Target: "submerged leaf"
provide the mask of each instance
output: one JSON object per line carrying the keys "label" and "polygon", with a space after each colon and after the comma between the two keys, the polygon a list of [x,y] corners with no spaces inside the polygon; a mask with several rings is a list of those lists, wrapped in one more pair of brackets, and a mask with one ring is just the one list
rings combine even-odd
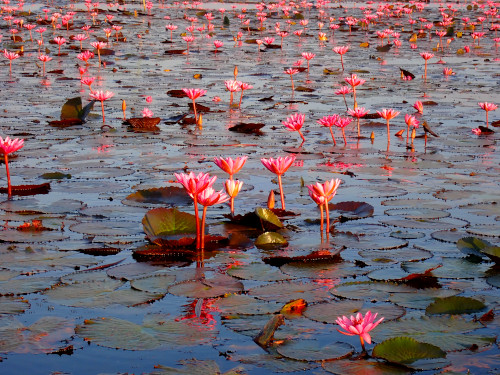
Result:
{"label": "submerged leaf", "polygon": [[285,245],[288,243],[287,241],[283,236],[278,233],[274,232],[265,232],[258,237],[255,242],[255,246],[260,247],[265,247],[273,245]]}

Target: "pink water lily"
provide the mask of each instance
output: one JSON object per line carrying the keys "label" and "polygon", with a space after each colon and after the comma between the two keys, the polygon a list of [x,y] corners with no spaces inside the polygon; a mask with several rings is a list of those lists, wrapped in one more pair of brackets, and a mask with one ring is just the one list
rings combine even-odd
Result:
{"label": "pink water lily", "polygon": [[356,87],[361,85],[365,83],[367,81],[366,80],[359,78],[358,78],[356,74],[351,74],[351,76],[349,77],[345,77],[344,79],[352,88],[354,103],[354,109],[358,108],[357,107],[356,91]]}
{"label": "pink water lily", "polygon": [[197,124],[198,120],[195,100],[204,95],[205,95],[207,91],[202,89],[196,88],[189,89],[185,88],[181,89],[188,97],[188,98],[192,100],[194,113],[195,121]]}
{"label": "pink water lily", "polygon": [[381,111],[377,111],[377,112],[380,116],[386,120],[388,142],[389,145],[390,143],[390,125],[389,121],[394,118],[400,114],[400,112],[393,109],[384,109]]}
{"label": "pink water lily", "polygon": [[249,156],[241,156],[243,157],[238,157],[234,159],[230,157],[225,158],[219,157],[214,157],[214,163],[221,169],[225,172],[229,174],[230,180],[233,180],[233,175],[240,171],[246,162]]}
{"label": "pink water lily", "polygon": [[323,208],[325,209],[326,213],[327,224],[326,228],[326,232],[329,233],[330,225],[329,211],[328,204],[331,199],[335,196],[338,188],[343,180],[337,179],[332,179],[323,183],[318,183],[311,185],[307,186],[309,193],[310,197],[317,203],[320,208],[321,216],[321,231],[323,231]]}
{"label": "pink water lily", "polygon": [[477,104],[486,112],[486,126],[488,129],[488,112],[496,110],[498,107],[498,106],[492,103],[485,102],[481,102]]}
{"label": "pink water lily", "polygon": [[297,131],[302,139],[302,143],[305,142],[305,138],[301,131],[302,126],[303,126],[305,119],[305,115],[300,113],[299,113],[292,115],[282,122],[285,127],[290,131]]}
{"label": "pink water lily", "polygon": [[333,50],[334,52],[340,55],[341,61],[342,70],[344,70],[343,57],[344,54],[348,52],[349,48],[349,46],[336,46],[338,47],[334,47]]}
{"label": "pink water lily", "polygon": [[339,116],[335,114],[333,115],[324,116],[324,117],[317,121],[317,123],[325,127],[328,127],[331,135],[334,146],[336,146],[336,141],[333,132],[332,128],[337,122]]}
{"label": "pink water lily", "polygon": [[268,159],[264,158],[261,159],[262,164],[270,171],[278,176],[278,182],[279,186],[282,209],[285,210],[285,204],[282,184],[282,180],[281,176],[288,170],[295,161],[296,157],[294,154],[293,156],[281,157],[274,159],[272,157]]}
{"label": "pink water lily", "polygon": [[24,139],[12,139],[7,136],[4,140],[0,135],[0,154],[4,154],[4,160],[6,169],[6,173],[8,186],[8,197],[10,198],[12,194],[10,174],[8,162],[8,154],[15,152],[20,149],[24,146]]}
{"label": "pink water lily", "polygon": [[373,329],[385,319],[383,317],[376,321],[375,320],[378,314],[379,313],[372,314],[369,310],[364,316],[360,313],[356,314],[356,316],[352,316],[348,319],[346,316],[338,317],[335,322],[340,325],[345,331],[337,330],[339,332],[345,335],[354,336],[359,335],[361,343],[362,350],[365,351],[364,341],[371,345],[371,337],[369,333]]}
{"label": "pink water lily", "polygon": [[223,203],[229,200],[229,198],[222,190],[216,191],[211,187],[207,187],[197,195],[197,202],[203,206],[203,211],[200,231],[201,233],[201,237],[199,241],[198,247],[204,250],[205,240],[205,232],[206,212],[208,207],[214,205]]}
{"label": "pink water lily", "polygon": [[243,182],[236,180],[228,179],[230,180],[226,180],[225,184],[225,188],[226,192],[230,198],[230,204],[231,214],[234,215],[234,200],[240,191],[243,185]]}
{"label": "pink water lily", "polygon": [[356,118],[357,120],[357,130],[358,138],[360,138],[360,118],[364,117],[369,112],[363,107],[359,107],[353,110],[352,109],[348,110],[348,114],[351,116]]}
{"label": "pink water lily", "polygon": [[104,102],[114,96],[114,92],[99,90],[97,90],[90,93],[90,97],[101,102],[102,115],[103,119],[103,124],[105,123],[104,104]]}
{"label": "pink water lily", "polygon": [[212,186],[215,182],[217,178],[216,176],[211,177],[208,173],[205,174],[201,172],[196,175],[192,172],[188,173],[190,174],[185,173],[175,174],[177,181],[182,184],[189,196],[193,199],[196,223],[197,244],[197,248],[199,248],[201,239],[200,234],[200,227],[198,205],[198,195],[206,189]]}

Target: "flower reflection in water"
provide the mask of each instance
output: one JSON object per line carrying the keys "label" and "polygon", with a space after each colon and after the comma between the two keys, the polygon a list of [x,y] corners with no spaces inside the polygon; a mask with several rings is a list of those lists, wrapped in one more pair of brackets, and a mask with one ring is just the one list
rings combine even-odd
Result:
{"label": "flower reflection in water", "polygon": [[213,306],[214,299],[208,299],[202,298],[200,299],[196,299],[182,306],[182,311],[185,314],[175,320],[178,321],[186,321],[186,323],[192,327],[210,331],[215,330],[217,322],[211,312],[218,310]]}

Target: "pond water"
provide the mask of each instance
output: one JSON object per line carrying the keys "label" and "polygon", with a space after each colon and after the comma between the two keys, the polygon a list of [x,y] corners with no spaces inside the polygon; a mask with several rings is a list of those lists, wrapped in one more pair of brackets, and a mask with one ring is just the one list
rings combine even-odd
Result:
{"label": "pond water", "polygon": [[[460,2],[367,3],[333,2],[318,6],[269,7],[261,29],[255,3],[190,3],[153,2],[148,12],[140,1],[95,4],[95,15],[82,3],[27,1],[20,10],[3,9],[1,49],[22,52],[9,73],[9,59],[0,63],[2,136],[24,139],[26,146],[8,157],[13,186],[50,183],[50,192],[23,196],[2,194],[0,212],[0,371],[2,374],[185,374],[226,372],[236,368],[241,374],[498,373],[500,370],[498,341],[500,272],[496,263],[477,249],[498,251],[500,233],[498,111],[489,111],[489,133],[474,134],[471,129],[487,126],[479,102],[498,102],[500,56],[490,15],[484,16],[493,6]],[[271,190],[276,192],[276,206],[281,207],[276,176],[266,170],[259,159],[295,155],[297,160],[283,176],[286,209],[292,213],[279,218],[285,226],[275,230],[287,240],[286,246],[254,246],[263,229],[231,222],[227,204],[207,208],[207,220],[210,233],[229,237],[229,243],[190,257],[178,249],[136,260],[135,252],[151,247],[141,222],[149,210],[165,206],[193,214],[192,200],[172,187],[179,187],[174,174],[188,171],[209,173],[218,177],[216,191],[222,188],[227,176],[212,162],[214,157],[249,156],[244,168],[235,176],[245,184],[234,202],[237,215],[265,207]],[[404,368],[360,355],[359,338],[338,333],[337,316],[377,311],[385,320],[371,332],[373,344],[365,344],[369,354],[374,346],[391,337],[408,336],[446,351],[446,358],[413,362]],[[351,94],[343,97],[334,93],[354,74],[367,81],[356,88],[357,104],[371,114],[360,121],[361,137],[357,137],[355,120],[345,129],[345,144],[340,129],[334,129],[337,144],[334,147],[329,131],[316,122],[327,115],[347,116],[346,107],[354,108]],[[87,67],[84,77],[95,77],[92,89],[114,92],[104,103],[105,122],[97,101],[84,123],[65,127],[52,121],[60,120],[61,108],[70,98],[81,97],[83,106],[90,102],[89,88],[81,83],[78,67]],[[343,181],[332,201],[332,229],[328,237],[321,233],[318,206],[310,199],[305,185],[340,178]],[[295,313],[284,313],[285,324],[277,327],[274,341],[264,349],[252,340],[289,301],[305,299],[307,308]],[[135,131],[123,123],[122,101],[126,101],[125,118],[140,118],[145,106],[161,119],[155,131]],[[178,94],[184,88],[201,88],[208,92],[195,101],[202,116],[202,125],[194,124],[189,98]],[[454,314],[433,313],[429,305],[456,296],[462,309]],[[231,107],[224,81],[234,79],[234,68],[238,69],[237,79],[254,87],[236,94]],[[297,132],[290,132],[282,124],[292,114],[305,113],[303,145]],[[314,52],[309,68],[293,75],[294,92],[287,70],[301,59],[301,52]],[[394,134],[406,129],[405,114],[415,115],[420,123],[414,140]],[[385,120],[374,115],[385,108],[392,108],[401,113],[390,121],[391,144],[388,145]],[[71,37],[88,32],[82,49],[97,52],[87,65],[77,58],[81,43]],[[49,18],[55,11],[63,15],[74,11],[67,30],[65,25],[55,29]],[[398,47],[375,33],[389,28],[400,34]],[[89,42],[108,41],[98,65],[97,51]],[[182,38],[193,23],[195,40],[188,46]],[[334,46],[350,46],[343,58],[344,72]],[[370,13],[376,15],[366,31],[358,21]],[[13,19],[36,25],[31,35]],[[213,29],[207,38],[207,12],[213,12]],[[44,230],[19,230],[40,220]],[[259,47],[254,40],[275,37],[274,43]],[[430,51],[426,79],[421,53]],[[454,22],[448,27],[439,26],[445,12]],[[51,57],[44,70],[38,57],[41,52]],[[437,136],[424,137],[424,120]],[[68,41],[59,48],[52,39],[62,35]],[[276,23],[289,34],[282,39],[275,31]],[[448,32],[441,47],[436,29]],[[416,77],[411,80],[402,79],[401,68]],[[358,18],[350,32],[346,17]],[[423,113],[416,113],[413,104],[422,101]],[[214,50],[213,39],[224,42],[217,53]],[[473,31],[484,30],[484,37],[472,38]],[[41,48],[36,41],[45,26]],[[445,66],[454,70],[452,75],[443,75]],[[481,308],[467,307],[480,300]],[[171,33],[164,25],[179,27]],[[321,40],[317,33],[325,32],[326,40]],[[108,38],[104,29],[113,27]]]}

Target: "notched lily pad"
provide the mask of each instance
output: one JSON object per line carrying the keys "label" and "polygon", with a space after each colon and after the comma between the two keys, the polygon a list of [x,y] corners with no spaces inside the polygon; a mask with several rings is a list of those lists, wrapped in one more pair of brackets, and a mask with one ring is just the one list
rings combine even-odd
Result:
{"label": "notched lily pad", "polygon": [[255,246],[259,247],[260,248],[272,248],[278,246],[284,246],[288,244],[287,240],[280,234],[275,232],[266,232],[258,236],[255,242]]}

